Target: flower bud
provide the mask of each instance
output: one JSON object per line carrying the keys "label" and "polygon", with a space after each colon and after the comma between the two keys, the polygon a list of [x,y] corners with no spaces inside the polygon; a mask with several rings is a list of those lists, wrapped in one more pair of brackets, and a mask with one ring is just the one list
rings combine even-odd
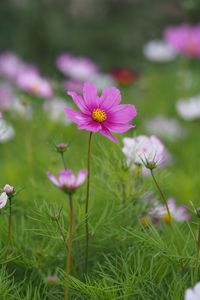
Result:
{"label": "flower bud", "polygon": [[53,285],[57,284],[58,280],[58,277],[55,275],[49,275],[47,278],[47,282],[49,285]]}
{"label": "flower bud", "polygon": [[60,217],[60,214],[58,213],[53,213],[55,214],[51,215],[51,219],[54,221],[58,221]]}
{"label": "flower bud", "polygon": [[57,144],[56,147],[56,151],[59,153],[64,153],[67,149],[67,145],[63,143],[59,143],[61,144]]}
{"label": "flower bud", "polygon": [[15,192],[15,191],[14,187],[8,184],[6,184],[3,189],[3,191],[8,195],[6,196],[10,197],[14,196]]}

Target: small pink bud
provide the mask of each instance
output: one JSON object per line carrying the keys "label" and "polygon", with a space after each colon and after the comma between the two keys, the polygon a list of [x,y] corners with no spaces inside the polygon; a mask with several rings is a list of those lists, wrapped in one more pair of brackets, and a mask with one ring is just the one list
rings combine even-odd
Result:
{"label": "small pink bud", "polygon": [[67,149],[67,145],[63,143],[59,143],[61,144],[57,144],[56,147],[57,152],[62,153],[64,153]]}
{"label": "small pink bud", "polygon": [[4,192],[9,196],[13,195],[15,192],[14,187],[8,184],[6,184],[3,189]]}
{"label": "small pink bud", "polygon": [[57,284],[58,280],[58,277],[55,275],[49,275],[47,278],[47,282],[49,285],[53,285]]}

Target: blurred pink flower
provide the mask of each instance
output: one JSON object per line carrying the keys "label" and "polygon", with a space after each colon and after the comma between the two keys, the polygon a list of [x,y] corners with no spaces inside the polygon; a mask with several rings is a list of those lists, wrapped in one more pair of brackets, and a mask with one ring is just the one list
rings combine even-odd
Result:
{"label": "blurred pink flower", "polygon": [[56,63],[58,68],[64,75],[68,76],[73,79],[78,80],[85,81],[90,79],[98,72],[98,68],[96,64],[88,58],[82,57],[76,57],[70,54],[66,53],[61,53],[57,58]]}
{"label": "blurred pink flower", "polygon": [[22,67],[23,63],[19,57],[14,53],[9,51],[8,51],[0,54],[0,75],[7,78],[12,80],[15,79],[20,68]]}
{"label": "blurred pink flower", "polygon": [[136,116],[136,109],[134,105],[128,104],[119,104],[121,100],[121,95],[119,90],[115,87],[111,87],[104,89],[101,96],[98,96],[96,86],[90,82],[86,82],[83,87],[83,97],[78,95],[74,92],[68,92],[68,95],[71,96],[76,105],[78,106],[81,112],[68,108],[65,109],[67,115],[73,122],[77,124],[79,129],[83,129],[92,132],[99,132],[117,144],[117,139],[112,135],[110,131],[121,133],[125,132],[134,126],[128,123]]}
{"label": "blurred pink flower", "polygon": [[34,68],[29,68],[23,70],[18,74],[16,82],[19,88],[26,91],[38,96],[46,98],[53,96],[53,91],[51,85],[48,80],[47,80],[40,76],[41,75],[37,72],[36,72]]}
{"label": "blurred pink flower", "polygon": [[[172,219],[176,221],[186,221],[191,219],[191,215],[189,213],[187,209],[184,205],[179,205],[181,206],[176,205],[175,199],[171,198],[170,197],[167,201],[167,202],[171,216]],[[152,216],[152,220],[154,220],[155,217],[158,217],[165,222],[169,222],[169,215],[168,213],[165,205],[160,204],[160,202],[156,201],[155,200],[154,207],[149,210],[149,215]]]}
{"label": "blurred pink flower", "polygon": [[68,193],[75,191],[78,187],[82,185],[86,179],[88,174],[87,170],[83,170],[79,171],[77,175],[73,175],[75,174],[69,169],[65,169],[67,170],[63,170],[59,173],[58,177],[56,177],[52,174],[49,171],[47,174],[48,178],[59,188],[64,191]]}
{"label": "blurred pink flower", "polygon": [[183,24],[178,26],[173,26],[167,27],[164,33],[164,37],[166,42],[170,45],[179,53],[192,57],[200,57],[200,25],[192,26],[187,24]]}

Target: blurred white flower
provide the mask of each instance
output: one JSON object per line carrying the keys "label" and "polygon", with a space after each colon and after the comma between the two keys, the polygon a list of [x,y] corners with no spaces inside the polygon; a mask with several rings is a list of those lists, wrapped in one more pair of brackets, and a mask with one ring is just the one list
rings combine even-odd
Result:
{"label": "blurred white flower", "polygon": [[143,51],[144,56],[149,60],[155,62],[168,62],[172,60],[176,57],[176,53],[174,49],[162,40],[153,40],[151,41],[150,41],[144,46]]}
{"label": "blurred white flower", "polygon": [[111,86],[115,86],[115,82],[110,75],[101,73],[97,73],[99,74],[94,75],[91,80],[97,87],[98,90],[101,91],[106,88]]}
{"label": "blurred white flower", "polygon": [[124,147],[123,145],[122,151],[124,154],[126,158],[127,164],[133,168],[137,165],[141,165],[144,172],[147,173],[147,170],[145,166],[144,167],[144,162],[153,163],[155,163],[157,167],[158,166],[162,166],[169,162],[169,155],[162,142],[155,136],[150,136],[150,137],[143,135],[142,135],[132,138],[124,138],[123,141]]}
{"label": "blurred white flower", "polygon": [[192,288],[187,289],[185,293],[184,300],[199,300],[200,298],[200,282],[199,282],[194,286],[193,290]]}
{"label": "blurred white flower", "polygon": [[145,122],[145,126],[149,132],[150,133],[154,134],[160,137],[167,138],[172,140],[174,139],[183,137],[185,135],[185,131],[184,128],[182,128],[178,121],[174,118],[169,118],[159,115],[161,116],[157,116]]}
{"label": "blurred white flower", "polygon": [[72,106],[67,102],[59,98],[54,98],[45,101],[43,106],[44,110],[52,121],[54,121],[66,124],[70,124],[71,122],[68,118],[64,110],[67,106],[70,107]]}
{"label": "blurred white flower", "polygon": [[0,209],[1,209],[6,205],[8,198],[7,194],[4,192],[0,195]]}
{"label": "blurred white flower", "polygon": [[179,115],[184,119],[189,121],[194,120],[200,118],[200,95],[198,95],[193,97],[192,97],[187,100],[188,99],[179,100],[176,105],[176,109]]}
{"label": "blurred white flower", "polygon": [[0,143],[3,143],[8,141],[12,139],[15,135],[15,133],[14,128],[3,119],[0,119]]}

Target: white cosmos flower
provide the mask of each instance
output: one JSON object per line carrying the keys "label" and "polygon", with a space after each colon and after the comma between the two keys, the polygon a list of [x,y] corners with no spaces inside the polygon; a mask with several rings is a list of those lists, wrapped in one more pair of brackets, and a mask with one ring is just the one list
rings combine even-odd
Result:
{"label": "white cosmos flower", "polygon": [[200,95],[199,95],[192,97],[187,100],[188,99],[183,99],[178,101],[176,105],[176,109],[179,115],[184,119],[189,121],[194,120],[200,118]]}
{"label": "white cosmos flower", "polygon": [[193,290],[192,288],[187,289],[185,293],[184,300],[199,300],[200,298],[200,282],[199,282],[194,286]]}
{"label": "white cosmos flower", "polygon": [[115,82],[110,75],[101,73],[98,73],[92,77],[91,80],[96,86],[97,86],[98,90],[102,91],[104,89],[108,87],[116,85],[115,84]]}
{"label": "white cosmos flower", "polygon": [[63,100],[59,98],[55,98],[51,99],[44,101],[44,110],[48,115],[51,120],[54,121],[66,124],[70,124],[71,122],[68,118],[64,110],[66,107],[70,107],[71,106],[68,102]]}
{"label": "white cosmos flower", "polygon": [[8,141],[12,139],[15,135],[15,133],[14,128],[3,119],[0,119],[0,143],[3,143]]}
{"label": "white cosmos flower", "polygon": [[162,40],[153,40],[151,41],[150,41],[144,46],[143,51],[144,56],[149,60],[155,62],[168,62],[172,60],[176,57],[176,53],[174,49]]}
{"label": "white cosmos flower", "polygon": [[6,205],[8,198],[7,194],[4,192],[0,195],[0,209],[1,209]]}
{"label": "white cosmos flower", "polygon": [[146,121],[145,124],[146,128],[149,132],[150,133],[154,134],[160,137],[167,138],[172,140],[176,138],[180,138],[184,136],[185,135],[185,131],[184,128],[182,128],[179,122],[174,118],[169,118],[159,115],[161,116],[157,116],[151,119]]}

